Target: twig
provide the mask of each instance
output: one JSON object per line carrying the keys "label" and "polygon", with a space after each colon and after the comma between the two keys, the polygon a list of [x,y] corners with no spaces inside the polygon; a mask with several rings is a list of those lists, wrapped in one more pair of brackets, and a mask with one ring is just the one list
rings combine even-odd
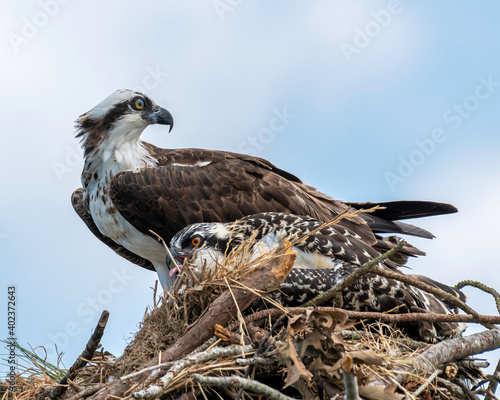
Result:
{"label": "twig", "polygon": [[[258,357],[264,346],[274,331],[282,322],[286,316],[286,314],[284,314],[275,321],[275,322],[263,340],[260,342],[258,347],[254,355],[254,358]],[[244,378],[248,378],[252,370],[253,366],[253,364],[249,364],[245,372],[244,377]],[[243,388],[240,388],[234,400],[239,400],[241,397],[243,393]]]}
{"label": "twig", "polygon": [[91,385],[82,390],[66,400],[77,400],[82,399],[95,393],[101,388],[106,385],[102,383],[96,383],[98,384]]}
{"label": "twig", "polygon": [[[253,322],[266,318],[271,317],[269,318],[275,319],[279,318],[279,317],[286,312],[282,311],[284,310],[271,308],[272,309],[265,309],[254,313],[244,317],[244,321],[247,327]],[[239,325],[238,321],[233,321],[227,325],[227,329],[232,330],[236,329]],[[275,312],[269,313],[270,310],[276,310]]]}
{"label": "twig", "polygon": [[229,330],[217,324],[215,327],[214,331],[216,336],[222,340],[226,342],[230,342],[234,344],[240,344],[244,343],[246,345],[250,344],[251,342],[249,338],[240,334],[237,333]]}
{"label": "twig", "polygon": [[473,392],[475,394],[480,394],[485,395],[485,399],[488,397],[493,400],[500,400],[488,389],[479,389]]}
{"label": "twig", "polygon": [[485,285],[480,282],[472,280],[463,280],[455,285],[455,288],[458,290],[466,286],[470,286],[475,287],[485,292],[490,294],[494,297],[496,306],[499,313],[500,313],[500,295],[496,290]]}
{"label": "twig", "polygon": [[236,359],[236,364],[240,366],[246,366],[258,364],[259,365],[269,365],[274,363],[277,361],[273,358],[269,357],[255,357],[247,359],[240,358]]}
{"label": "twig", "polygon": [[416,399],[429,385],[442,371],[441,369],[436,369],[425,381],[422,385],[417,388],[413,393],[413,395]]}
{"label": "twig", "polygon": [[[488,386],[488,390],[493,394],[495,394],[497,388],[498,382],[498,380],[500,376],[500,358],[495,369],[494,373],[493,373]],[[484,400],[491,400],[491,396],[487,393]]]}
{"label": "twig", "polygon": [[439,386],[443,386],[445,388],[455,397],[461,399],[465,399],[467,398],[467,394],[463,391],[461,387],[443,378],[437,377],[437,382]]}
{"label": "twig", "polygon": [[64,393],[68,387],[67,384],[68,380],[73,380],[77,377],[78,370],[87,364],[86,359],[92,359],[102,337],[109,317],[109,312],[104,309],[94,331],[89,340],[84,350],[67,372],[63,379],[58,383],[60,384],[50,392],[49,397],[52,400],[56,399]]}
{"label": "twig", "polygon": [[220,339],[216,336],[215,335],[211,337],[211,338],[207,340],[193,351],[192,353],[200,353],[207,350],[209,348],[216,344]]}
{"label": "twig", "polygon": [[147,230],[158,238],[156,239],[161,242],[166,250],[171,260],[174,264],[177,268],[178,266],[177,261],[174,259],[170,251],[163,238],[155,232],[152,230]]}
{"label": "twig", "polygon": [[455,377],[456,378],[450,379],[450,383],[451,382],[455,384],[461,388],[469,399],[474,400],[478,399],[476,397],[465,384]]}
{"label": "twig", "polygon": [[[396,338],[391,338],[401,346],[408,349],[413,350],[420,350],[429,347],[429,343],[419,341],[412,339],[408,337]],[[362,338],[366,338],[370,339],[374,336],[372,334],[363,331],[343,330],[341,333],[343,339],[354,340],[359,340]]]}
{"label": "twig", "polygon": [[457,365],[463,368],[485,368],[489,367],[490,363],[488,361],[479,359],[460,359],[462,360],[457,360],[456,363]]}
{"label": "twig", "polygon": [[[247,329],[250,335],[250,336],[254,343],[261,343],[268,334],[268,331],[262,328],[260,328],[251,324],[247,324]],[[266,349],[267,352],[270,347],[276,348],[281,346],[283,343],[279,342],[276,337],[270,336],[267,340],[268,345]]]}
{"label": "twig", "polygon": [[158,370],[169,367],[175,362],[171,361],[168,361],[170,362],[167,362],[152,366],[144,368],[124,376],[120,377],[120,380],[123,381],[139,376],[145,373],[146,372]]}
{"label": "twig", "polygon": [[239,323],[240,332],[242,332],[242,335],[240,335],[240,343],[241,345],[245,345],[243,332],[244,322],[242,313],[238,305],[238,303],[229,283],[226,276],[225,278],[224,276],[224,280],[226,284],[228,290],[236,306],[237,315],[237,319]]}
{"label": "twig", "polygon": [[251,352],[254,349],[252,345],[243,346],[233,344],[227,347],[215,347],[201,353],[194,354],[174,362],[168,372],[158,380],[163,386],[153,385],[146,389],[134,393],[133,395],[135,399],[150,399],[162,395],[167,390],[168,386],[174,377],[182,370],[192,365],[202,363],[216,358],[231,357],[243,353]]}
{"label": "twig", "polygon": [[378,264],[391,256],[402,248],[407,243],[401,239],[394,247],[374,259],[367,262],[362,265],[353,272],[341,280],[327,291],[320,294],[313,299],[303,304],[304,307],[315,305],[318,306],[326,302],[331,300],[352,284],[362,276],[373,271],[372,270]]}
{"label": "twig", "polygon": [[359,395],[359,391],[357,381],[355,376],[352,372],[350,373],[343,371],[343,375],[345,391],[345,400],[361,400],[360,396]]}
{"label": "twig", "polygon": [[369,209],[365,209],[353,210],[353,208],[349,208],[336,217],[329,221],[323,223],[319,226],[313,230],[296,239],[290,238],[292,246],[294,246],[315,234],[321,230],[336,224],[342,220],[347,219],[358,216],[358,214],[366,213],[370,213],[374,212],[378,210],[384,209],[386,208],[378,205],[376,205]]}
{"label": "twig", "polygon": [[[439,366],[471,355],[493,350],[500,347],[500,330],[496,327],[495,329],[473,334],[466,337],[446,340],[434,345],[420,354],[409,359],[409,364],[395,368],[392,372],[392,378],[400,383],[404,381],[409,374],[420,374],[433,372]],[[376,380],[369,383],[370,386],[385,384],[383,380]]]}
{"label": "twig", "polygon": [[[391,279],[397,280],[432,294],[443,300],[447,301],[455,305],[467,313],[478,318],[479,314],[458,298],[437,287],[431,286],[415,279],[410,276],[401,274],[374,266],[371,272],[385,277]],[[489,329],[493,329],[495,327],[490,323],[485,323],[479,322]]]}
{"label": "twig", "polygon": [[193,380],[201,384],[231,388],[242,388],[251,392],[265,396],[272,400],[295,400],[268,386],[254,380],[248,379],[233,375],[226,377],[217,377],[205,376],[198,374],[193,374]]}
{"label": "twig", "polygon": [[[446,314],[424,313],[412,313],[390,314],[375,312],[368,312],[354,311],[333,307],[316,307],[315,310],[328,312],[337,311],[345,312],[350,319],[356,319],[379,320],[383,322],[393,323],[397,323],[414,321],[437,322],[457,322],[495,324],[500,324],[500,316],[481,315],[477,313],[477,316],[466,314]],[[245,321],[247,323],[270,316],[275,318],[283,314],[283,311],[278,309],[269,309],[260,311],[246,318]],[[288,313],[302,313],[312,309],[309,307],[291,307],[286,309]]]}

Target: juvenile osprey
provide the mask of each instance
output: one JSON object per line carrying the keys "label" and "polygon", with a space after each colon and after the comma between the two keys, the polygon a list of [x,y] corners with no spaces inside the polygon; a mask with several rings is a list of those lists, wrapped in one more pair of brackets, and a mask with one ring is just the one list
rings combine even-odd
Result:
{"label": "juvenile osprey", "polygon": [[[275,295],[286,305],[299,305],[332,287],[363,264],[377,257],[381,254],[363,241],[361,237],[347,228],[336,225],[321,227],[325,224],[312,218],[280,213],[262,213],[245,217],[233,223],[197,223],[184,228],[173,237],[170,244],[171,255],[180,262],[179,269],[187,262],[199,278],[203,278],[222,270],[223,275],[227,269],[239,264],[244,253],[244,262],[251,260],[270,252],[286,238],[296,244],[292,247],[297,253],[296,263],[291,273]],[[343,307],[350,310],[366,311],[408,313],[415,307],[442,314],[451,312],[447,304],[441,301],[433,295],[398,281],[372,274],[366,274],[342,292]],[[414,337],[433,342],[438,338],[458,336],[466,327],[461,323],[443,323],[413,322],[402,326],[408,334]],[[464,300],[463,293],[423,276],[413,276],[426,283],[438,287]],[[397,270],[397,266],[390,260],[386,259],[379,267]],[[250,244],[245,252],[236,252],[243,243]],[[230,254],[232,264],[227,266],[227,258]]]}
{"label": "juvenile osprey", "polygon": [[[311,216],[321,221],[328,221],[352,207],[357,209],[374,205],[374,203],[346,203],[335,200],[307,185],[293,175],[276,167],[264,159],[230,152],[195,149],[161,149],[139,139],[147,125],[156,124],[174,125],[171,114],[143,94],[128,90],[118,90],[76,120],[77,137],[81,139],[85,160],[81,181],[83,187],[73,192],[72,201],[75,210],[94,234],[121,256],[142,267],[157,270],[162,286],[169,288],[172,283],[165,260],[165,249],[148,230],[156,232],[168,243],[175,233],[189,224],[200,222],[229,222],[251,214],[269,211]],[[395,220],[457,212],[454,207],[447,204],[428,202],[392,202],[379,204],[387,208],[371,214],[342,220],[339,225],[350,230],[368,245],[386,249],[393,245],[374,234],[378,232],[404,233],[429,238],[434,237],[428,231]]]}

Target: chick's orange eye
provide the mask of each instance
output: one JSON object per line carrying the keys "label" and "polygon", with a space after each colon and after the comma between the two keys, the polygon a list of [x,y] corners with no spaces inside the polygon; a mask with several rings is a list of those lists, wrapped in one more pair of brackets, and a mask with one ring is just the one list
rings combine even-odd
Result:
{"label": "chick's orange eye", "polygon": [[196,247],[197,245],[198,247],[201,243],[201,241],[200,237],[195,237],[191,240],[191,244]]}
{"label": "chick's orange eye", "polygon": [[133,102],[134,108],[138,110],[142,110],[145,106],[145,104],[144,100],[140,98],[135,98]]}

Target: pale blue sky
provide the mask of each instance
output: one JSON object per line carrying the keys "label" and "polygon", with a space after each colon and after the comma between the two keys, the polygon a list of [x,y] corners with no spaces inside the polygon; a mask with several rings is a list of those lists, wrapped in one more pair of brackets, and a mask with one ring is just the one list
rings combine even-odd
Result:
{"label": "pale blue sky", "polygon": [[[289,1],[261,2],[219,0],[215,1],[84,2],[43,1],[1,2],[2,28],[0,77],[2,82],[0,168],[2,188],[0,199],[0,261],[5,299],[8,284],[17,285],[18,301],[17,335],[21,344],[42,345],[52,350],[54,341],[66,354],[63,359],[69,366],[83,349],[102,309],[108,309],[111,314],[103,341],[105,348],[119,356],[151,302],[155,275],[126,262],[93,237],[69,204],[72,191],[80,186],[81,155],[73,126],[74,120],[118,88],[141,88],[174,115],[175,127],[170,135],[162,125],[148,128],[143,138],[161,147],[199,147],[251,152],[267,159],[336,198],[355,201],[430,200],[450,202],[459,208],[459,214],[423,219],[418,223],[438,236],[432,241],[410,240],[429,254],[411,262],[413,271],[452,284],[464,279],[477,279],[500,289],[497,260],[500,188],[500,24],[500,3],[491,0],[478,3],[452,0],[438,2],[382,1]],[[482,313],[497,313],[492,300],[476,291],[467,289],[470,305]],[[283,126],[271,123],[277,113],[290,115]],[[6,334],[6,315],[0,313],[0,330]]]}

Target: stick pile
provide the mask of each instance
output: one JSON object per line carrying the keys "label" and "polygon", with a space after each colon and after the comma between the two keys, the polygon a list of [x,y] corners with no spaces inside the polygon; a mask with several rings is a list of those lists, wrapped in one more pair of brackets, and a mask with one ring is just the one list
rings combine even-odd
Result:
{"label": "stick pile", "polygon": [[[279,287],[294,265],[295,255],[286,242],[254,268],[196,285],[167,296],[147,314],[134,341],[116,361],[95,350],[103,333],[107,315],[103,314],[84,352],[59,383],[52,379],[30,380],[24,376],[23,392],[17,393],[17,399],[201,399],[329,399],[333,398],[358,399],[471,399],[482,398],[493,399],[497,379],[480,372],[489,363],[469,357],[500,347],[500,330],[492,324],[500,323],[500,316],[482,316],[471,309],[466,314],[440,315],[426,313],[404,314],[363,313],[313,305],[306,307],[286,308],[274,302],[265,294]],[[449,320],[481,323],[490,328],[480,333],[431,345],[408,339],[394,327],[394,323],[410,320]],[[269,307],[253,311],[252,306],[257,299]]]}

